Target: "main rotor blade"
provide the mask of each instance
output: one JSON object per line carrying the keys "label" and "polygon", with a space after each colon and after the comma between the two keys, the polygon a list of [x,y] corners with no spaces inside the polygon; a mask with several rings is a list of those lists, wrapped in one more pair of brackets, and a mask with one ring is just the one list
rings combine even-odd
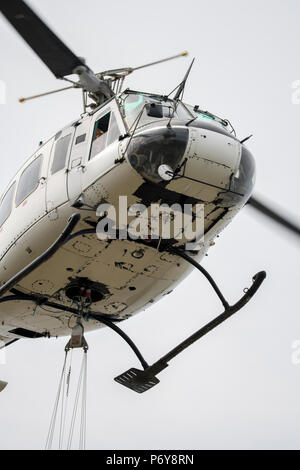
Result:
{"label": "main rotor blade", "polygon": [[134,71],[144,68],[154,65],[156,65],[167,61],[172,60],[176,58],[178,58],[182,56],[187,56],[189,52],[185,51],[184,52],[173,56],[171,56],[167,58],[161,59],[154,62],[149,63],[136,67],[135,67],[131,70]]}
{"label": "main rotor blade", "polygon": [[79,66],[85,66],[81,59],[76,56],[48,27],[24,1],[20,0],[6,0],[0,2],[0,10],[11,24],[58,79],[68,75],[72,74],[75,68]]}
{"label": "main rotor blade", "polygon": [[189,52],[186,51],[182,52],[182,53],[162,59],[136,67],[127,67],[115,69],[107,70],[99,73],[99,75],[108,75],[121,74],[128,75],[134,71],[154,65],[155,65],[178,58],[183,56],[187,56]]}
{"label": "main rotor blade", "polygon": [[251,197],[248,202],[247,204],[251,205],[254,208],[261,213],[265,215],[278,223],[284,227],[290,230],[294,233],[299,236],[300,234],[300,227],[295,224],[274,210],[267,206],[255,197]]}

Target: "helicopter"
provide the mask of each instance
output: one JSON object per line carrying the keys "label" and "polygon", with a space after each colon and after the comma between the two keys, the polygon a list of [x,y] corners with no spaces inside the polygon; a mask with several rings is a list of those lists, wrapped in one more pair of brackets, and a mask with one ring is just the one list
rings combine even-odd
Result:
{"label": "helicopter", "polygon": [[[78,119],[66,126],[45,142],[27,160],[5,190],[0,203],[0,233],[1,237],[0,338],[5,347],[22,338],[32,338],[66,336],[72,330],[70,347],[84,347],[83,331],[90,331],[105,326],[112,328],[126,341],[140,360],[143,370],[131,368],[114,380],[141,394],[158,383],[157,374],[167,367],[171,359],[241,309],[255,294],[267,275],[263,270],[254,276],[252,285],[235,305],[229,304],[210,275],[200,264],[213,242],[247,203],[300,235],[299,228],[252,196],[255,177],[255,162],[243,139],[239,141],[230,122],[198,107],[184,103],[182,99],[192,64],[177,88],[167,96],[126,89],[122,91],[125,78],[135,70],[178,57],[178,55],[135,68],[123,68],[94,73],[82,59],[73,54],[24,1],[14,0],[0,6],[3,14],[54,74],[57,78],[69,81],[68,76],[78,74],[79,80],[68,87],[81,89],[83,100],[83,112]],[[149,366],[135,345],[117,325],[167,295],[190,273],[193,267],[199,270],[211,284],[224,308],[224,312],[156,362]],[[156,203],[182,206],[188,203],[192,208],[191,224],[197,217],[195,208],[199,202],[204,208],[203,232],[200,245],[190,251],[185,249],[185,240],[168,239],[161,236],[135,239],[124,236],[113,239],[99,239],[97,231],[103,215],[97,208],[106,203],[119,209],[121,196],[127,196],[127,207],[138,204],[147,208]],[[119,234],[127,231],[127,226],[115,229]]]}

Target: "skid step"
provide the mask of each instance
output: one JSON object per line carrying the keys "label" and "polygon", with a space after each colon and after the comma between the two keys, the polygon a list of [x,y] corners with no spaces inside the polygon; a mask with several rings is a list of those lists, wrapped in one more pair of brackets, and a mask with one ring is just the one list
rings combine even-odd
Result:
{"label": "skid step", "polygon": [[156,385],[160,382],[156,377],[144,371],[134,368],[132,368],[115,378],[114,380],[122,385],[123,385],[138,393],[143,393],[150,389]]}
{"label": "skid step", "polygon": [[0,381],[0,392],[2,392],[7,385],[7,382]]}

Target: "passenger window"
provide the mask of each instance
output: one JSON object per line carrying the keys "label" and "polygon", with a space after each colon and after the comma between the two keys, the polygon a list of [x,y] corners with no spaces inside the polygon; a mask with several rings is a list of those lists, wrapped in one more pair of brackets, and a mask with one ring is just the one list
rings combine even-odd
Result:
{"label": "passenger window", "polygon": [[0,204],[0,226],[4,225],[3,224],[9,216],[11,212],[12,208],[13,198],[15,190],[16,183],[13,183],[13,184],[6,193],[2,200]]}
{"label": "passenger window", "polygon": [[17,206],[33,192],[37,187],[39,182],[41,165],[42,163],[42,155],[40,155],[25,169],[21,175],[18,186],[16,198],[16,204]]}
{"label": "passenger window", "polygon": [[56,142],[53,160],[52,164],[51,173],[52,175],[57,172],[65,168],[66,164],[66,159],[70,141],[71,137],[71,133],[61,138]]}
{"label": "passenger window", "polygon": [[106,146],[107,132],[109,127],[110,117],[111,113],[110,112],[105,115],[106,116],[101,117],[98,121],[96,121],[94,128],[90,158],[91,159],[97,154],[101,152],[105,147]]}

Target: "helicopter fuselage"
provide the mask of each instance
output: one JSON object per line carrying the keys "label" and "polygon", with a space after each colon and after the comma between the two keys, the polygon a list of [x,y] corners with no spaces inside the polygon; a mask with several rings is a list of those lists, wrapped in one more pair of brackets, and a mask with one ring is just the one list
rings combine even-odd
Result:
{"label": "helicopter fuselage", "polygon": [[[128,207],[138,203],[148,207],[152,204],[204,205],[204,236],[199,247],[190,254],[200,262],[218,235],[245,204],[253,189],[254,169],[253,157],[226,126],[226,122],[187,106],[180,102],[175,103],[163,97],[127,91],[112,99],[60,131],[50,139],[40,145],[38,149],[25,163],[9,185],[0,203],[0,279],[2,285],[46,250],[62,232],[70,215],[79,212],[81,217],[78,229],[95,228],[95,233],[87,234],[70,241],[54,256],[15,286],[18,292],[36,295],[53,300],[62,305],[75,306],[77,292],[83,287],[92,290],[91,312],[100,312],[115,321],[121,321],[148,307],[172,291],[176,285],[188,275],[191,269],[183,260],[158,248],[157,242],[149,238],[140,239],[120,238],[100,240],[96,233],[99,216],[96,209],[103,203],[112,205],[118,210],[121,196],[126,196]],[[22,337],[34,337],[34,333],[51,336],[68,335],[71,314],[31,302],[18,300],[2,304],[0,315],[0,340],[6,343]],[[101,327],[98,322],[89,319],[84,326],[87,331]],[[167,241],[160,238],[158,243],[171,243],[182,247],[184,243],[176,240]]]}

